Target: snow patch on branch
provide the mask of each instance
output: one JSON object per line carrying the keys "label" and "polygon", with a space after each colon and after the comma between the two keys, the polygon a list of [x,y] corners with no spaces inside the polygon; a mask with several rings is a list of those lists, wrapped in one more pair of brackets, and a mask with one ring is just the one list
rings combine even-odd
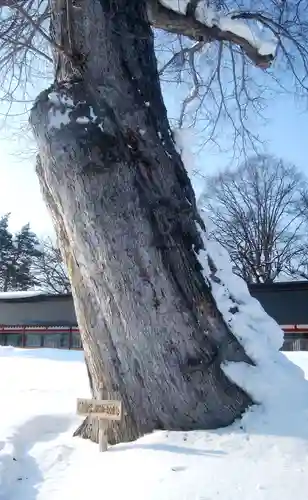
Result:
{"label": "snow patch on branch", "polygon": [[71,120],[70,117],[70,113],[74,108],[75,106],[71,98],[63,94],[58,93],[53,91],[49,93],[48,97],[50,102],[52,105],[49,111],[49,124],[50,128],[60,129],[61,127],[69,124]]}
{"label": "snow patch on branch", "polygon": [[277,46],[277,42],[267,40],[261,36],[265,37],[265,34],[261,35],[261,31],[258,35],[256,28],[255,31],[246,21],[239,19],[233,19],[230,17],[225,16],[221,16],[218,21],[217,25],[221,30],[226,32],[230,32],[246,40],[252,46],[256,49],[260,55],[265,56],[275,56]]}
{"label": "snow patch on branch", "polygon": [[[262,358],[265,351],[268,352],[273,349],[277,351],[282,347],[284,336],[283,332],[274,319],[271,318],[264,310],[259,301],[251,296],[245,281],[233,272],[233,265],[228,253],[220,243],[218,243],[208,231],[211,223],[206,216],[204,210],[201,210],[201,215],[205,223],[207,230],[205,234],[202,230],[202,237],[204,244],[205,251],[201,252],[199,259],[204,270],[204,275],[211,284],[212,292],[220,311],[223,315],[226,322],[236,336],[244,346],[248,355],[257,361]],[[211,268],[211,261],[216,269],[213,271]],[[215,228],[213,228],[210,233],[214,234]],[[238,311],[232,312],[235,307]]]}
{"label": "snow patch on branch", "polygon": [[219,24],[219,16],[216,10],[212,7],[208,6],[206,1],[200,1],[197,6],[195,13],[195,16],[198,21],[205,25],[209,27],[213,27],[214,25],[218,26]]}
{"label": "snow patch on branch", "polygon": [[189,176],[191,177],[193,173],[195,167],[194,156],[189,146],[194,140],[194,134],[192,129],[186,128],[188,129],[182,128],[172,129],[172,132],[176,148],[177,151],[182,158],[182,160],[187,171]]}
{"label": "snow patch on branch", "polygon": [[[250,45],[256,49],[261,56],[275,56],[278,42],[276,39],[266,39],[266,33],[258,28],[257,22],[254,28],[245,19],[232,19],[232,12],[228,15],[223,14],[212,7],[208,5],[208,0],[200,0],[195,11],[195,19],[206,26],[212,28],[215,26],[224,32],[229,32],[247,41]],[[189,4],[189,0],[160,0],[160,3],[171,10],[185,15]]]}
{"label": "snow patch on branch", "polygon": [[[71,123],[74,122],[80,125],[86,126],[90,124],[94,124],[100,128],[103,132],[103,126],[93,109],[91,105],[87,105],[86,101],[79,101],[74,103],[72,99],[64,93],[52,91],[48,96],[51,106],[49,112],[49,125],[50,129],[58,129]],[[82,107],[83,113],[80,116],[77,109]],[[74,116],[71,114],[75,110]],[[86,110],[87,114],[84,114]]]}
{"label": "snow patch on branch", "polygon": [[187,7],[190,2],[190,0],[160,0],[160,3],[166,7],[176,12],[178,12],[185,15],[186,13]]}
{"label": "snow patch on branch", "polygon": [[193,145],[195,144],[196,138],[195,132],[193,128],[174,128],[172,132],[176,150],[181,157],[189,177],[193,186],[196,198],[198,199],[202,192],[204,187],[202,179],[196,176],[197,171],[195,157],[193,153]]}
{"label": "snow patch on branch", "polygon": [[77,118],[76,121],[77,123],[87,125],[85,124],[89,124],[90,121],[88,117],[84,116],[81,116]]}

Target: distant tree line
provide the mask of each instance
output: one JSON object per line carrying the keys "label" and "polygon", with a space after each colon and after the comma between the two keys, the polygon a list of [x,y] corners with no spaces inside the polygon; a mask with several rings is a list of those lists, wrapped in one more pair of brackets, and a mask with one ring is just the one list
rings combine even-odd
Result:
{"label": "distant tree line", "polygon": [[50,238],[44,239],[40,239],[31,229],[29,224],[24,225],[20,230],[14,233],[9,230],[9,219],[10,215],[7,214],[0,217],[0,292],[19,291],[24,291],[32,289],[40,290],[52,293],[68,293],[70,290],[70,285],[66,270],[61,258],[60,251]]}
{"label": "distant tree line", "polygon": [[250,157],[241,165],[236,168],[223,170],[219,174],[207,177],[205,188],[199,202],[200,208],[207,212],[211,225],[213,236],[227,249],[234,264],[234,271],[249,283],[265,283],[290,279],[308,279],[308,182],[305,176],[293,165],[269,155]]}

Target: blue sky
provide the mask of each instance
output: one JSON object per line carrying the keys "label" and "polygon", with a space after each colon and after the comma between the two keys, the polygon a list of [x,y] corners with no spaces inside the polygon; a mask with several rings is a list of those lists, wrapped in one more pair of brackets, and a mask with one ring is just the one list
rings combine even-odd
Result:
{"label": "blue sky", "polygon": [[[33,230],[41,234],[49,234],[51,230],[51,221],[42,199],[37,178],[34,169],[34,159],[27,158],[23,159],[20,156],[20,151],[19,144],[13,140],[3,138],[0,142],[0,149],[1,153],[0,162],[0,184],[1,188],[0,205],[0,215],[11,211],[11,228],[14,230],[18,229],[25,223],[30,222]],[[4,132],[0,130],[0,134]]]}
{"label": "blue sky", "polygon": [[[11,129],[9,119],[7,125],[0,130],[0,149],[1,153],[0,174],[1,195],[0,200],[0,215],[11,211],[11,229],[16,230],[23,224],[30,222],[33,230],[42,236],[52,233],[52,224],[48,213],[43,202],[34,169],[34,158],[27,149],[30,146],[35,147],[29,143],[29,135],[21,133],[17,134],[16,128]],[[308,121],[308,111],[303,113],[303,107],[299,107],[292,98],[281,97],[273,100],[267,111],[269,119],[267,126],[263,127],[261,131],[263,137],[267,142],[267,151],[294,163],[308,175],[307,155]],[[206,174],[214,172],[223,167],[228,161],[228,155],[215,153],[204,149],[199,155],[196,162],[198,168]],[[15,120],[15,128],[19,122]]]}
{"label": "blue sky", "polygon": [[307,160],[308,150],[308,109],[304,110],[295,104],[293,99],[281,98],[271,106],[271,122],[268,126],[268,130],[266,130],[266,136],[268,133],[269,145],[269,150],[281,157],[292,162],[308,175],[308,164]]}

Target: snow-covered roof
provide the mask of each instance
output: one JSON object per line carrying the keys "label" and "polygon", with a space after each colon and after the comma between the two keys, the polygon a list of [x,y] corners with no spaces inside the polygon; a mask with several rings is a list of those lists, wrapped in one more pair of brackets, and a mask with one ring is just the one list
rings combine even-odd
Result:
{"label": "snow-covered roof", "polygon": [[23,301],[21,300],[28,301],[35,301],[39,300],[64,298],[71,297],[71,294],[55,294],[47,293],[43,291],[35,291],[20,291],[0,292],[0,301]]}
{"label": "snow-covered roof", "polygon": [[31,290],[33,291],[14,291],[4,292],[0,292],[0,300],[3,299],[7,300],[10,299],[14,299],[27,298],[39,295],[44,295],[44,293],[40,291],[35,291]]}

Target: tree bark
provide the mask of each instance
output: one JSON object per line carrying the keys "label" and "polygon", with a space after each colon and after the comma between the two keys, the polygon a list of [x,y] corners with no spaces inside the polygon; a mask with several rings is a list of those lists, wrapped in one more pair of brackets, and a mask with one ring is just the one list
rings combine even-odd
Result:
{"label": "tree bark", "polygon": [[[64,47],[66,53],[56,54],[57,78],[54,85],[38,97],[31,114],[31,122],[39,150],[37,171],[46,202],[51,212],[69,274],[93,393],[97,394],[102,382],[107,391],[121,397],[126,415],[120,423],[114,423],[109,430],[109,442],[116,442],[133,439],[155,429],[185,430],[211,428],[228,425],[241,415],[251,402],[250,397],[228,379],[220,368],[223,361],[250,361],[242,347],[230,332],[216,306],[196,255],[203,245],[196,224],[202,226],[191,185],[173,141],[160,89],[153,44],[153,37],[142,0],[91,0],[75,1],[70,17],[70,29],[63,23],[63,15],[57,11],[59,3],[55,0],[52,4],[55,41]],[[82,435],[97,441],[97,425],[88,426],[87,422],[79,428]]]}

